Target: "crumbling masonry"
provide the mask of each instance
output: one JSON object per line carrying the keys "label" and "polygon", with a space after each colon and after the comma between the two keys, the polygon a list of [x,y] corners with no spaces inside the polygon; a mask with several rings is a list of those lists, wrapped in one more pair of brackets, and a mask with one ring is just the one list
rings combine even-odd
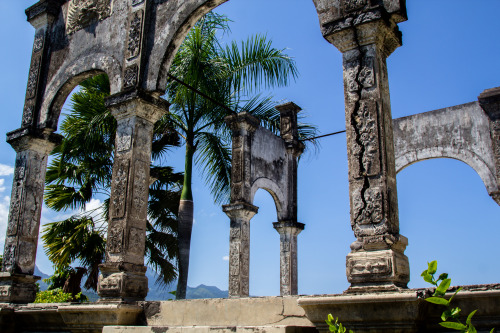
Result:
{"label": "crumbling masonry", "polygon": [[[55,132],[62,105],[73,88],[83,80],[99,73],[106,73],[110,79],[112,95],[106,103],[118,122],[112,184],[106,262],[100,267],[99,292],[102,302],[130,302],[144,299],[148,291],[143,255],[146,227],[150,156],[153,124],[169,107],[162,98],[170,64],[187,32],[201,16],[224,1],[220,0],[42,0],[26,10],[28,20],[35,28],[32,55],[21,127],[7,134],[7,140],[17,153],[2,271],[0,275],[0,303],[28,303],[34,300],[37,277],[33,276],[39,228],[47,155],[61,138]],[[409,241],[399,231],[396,173],[411,164],[425,159],[444,157],[458,159],[468,164],[478,172],[492,198],[500,205],[500,88],[485,90],[476,102],[392,120],[386,60],[403,42],[397,23],[407,20],[405,0],[314,0],[323,36],[343,54],[346,123],[348,152],[351,223],[356,238],[347,257],[347,278],[351,284],[347,292],[358,293],[405,290],[409,279],[409,264],[404,252]],[[260,127],[256,119],[244,112],[226,119],[233,132],[233,161],[231,201],[224,209],[230,219],[230,256],[229,291],[231,297],[248,296],[249,243],[250,220],[258,209],[252,203],[256,189],[262,188],[270,192],[276,204],[278,219],[274,226],[281,236],[281,295],[297,295],[297,236],[304,227],[297,219],[297,159],[303,150],[296,129],[297,106],[290,103],[277,107],[281,114],[281,138]]]}

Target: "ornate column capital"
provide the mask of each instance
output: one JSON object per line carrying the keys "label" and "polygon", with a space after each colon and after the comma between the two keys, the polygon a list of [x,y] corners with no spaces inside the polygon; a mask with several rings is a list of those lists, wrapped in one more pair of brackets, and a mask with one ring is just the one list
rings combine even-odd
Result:
{"label": "ornate column capital", "polygon": [[489,117],[493,121],[500,120],[500,87],[494,87],[496,88],[487,89],[482,92],[478,97],[479,104]]}
{"label": "ornate column capital", "polygon": [[285,142],[287,150],[292,153],[295,157],[299,157],[303,152],[305,147],[303,143],[299,139],[298,133],[297,114],[302,110],[299,106],[292,102],[287,102],[289,103],[282,104],[275,107],[280,113],[280,136]]}
{"label": "ornate column capital", "polygon": [[34,130],[27,128],[21,128],[7,133],[7,141],[13,148],[17,152],[28,150],[32,150],[47,156],[54,148],[57,145],[61,142],[63,138],[61,135],[53,133],[50,131],[38,130]]}
{"label": "ornate column capital", "polygon": [[223,205],[223,211],[232,219],[241,219],[250,220],[258,211],[258,207],[248,203],[242,202],[238,202],[226,205]]}
{"label": "ornate column capital", "polygon": [[273,226],[276,231],[281,235],[287,235],[296,236],[305,228],[305,224],[299,222],[289,221],[281,221],[279,222],[273,222]]}
{"label": "ornate column capital", "polygon": [[254,116],[247,112],[241,112],[237,113],[225,117],[225,122],[230,128],[233,132],[233,135],[237,135],[238,132],[241,136],[243,131],[250,133],[254,132],[260,126],[260,121]]}
{"label": "ornate column capital", "polygon": [[110,96],[106,100],[106,107],[110,108],[112,114],[118,121],[135,116],[151,122],[153,124],[161,118],[169,109],[169,103],[165,100],[155,96],[156,94],[151,93],[138,89],[133,89]]}
{"label": "ornate column capital", "polygon": [[353,24],[332,32],[325,37],[328,41],[338,48],[340,52],[344,53],[357,48],[368,45],[376,45],[379,50],[381,50],[386,58],[402,45],[402,34],[394,21],[383,20],[381,16],[380,18],[358,25]]}
{"label": "ornate column capital", "polygon": [[46,25],[51,24],[59,13],[61,7],[67,0],[42,0],[26,9],[25,14],[26,12],[27,19],[33,26],[36,29]]}

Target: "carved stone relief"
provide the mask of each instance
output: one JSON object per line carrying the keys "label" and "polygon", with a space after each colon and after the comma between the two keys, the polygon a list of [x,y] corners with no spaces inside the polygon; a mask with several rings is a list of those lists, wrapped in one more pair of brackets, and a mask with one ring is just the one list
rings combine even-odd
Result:
{"label": "carved stone relief", "polygon": [[141,229],[139,228],[131,227],[129,232],[128,243],[128,247],[129,251],[133,253],[140,254],[144,252],[144,246],[145,242],[146,230]]}
{"label": "carved stone relief", "polygon": [[33,48],[33,53],[36,53],[42,50],[43,48],[45,36],[45,32],[46,31],[42,30],[40,32],[35,35],[34,43]]}
{"label": "carved stone relief", "polygon": [[29,72],[27,88],[26,99],[30,99],[35,97],[37,89],[39,73],[41,65],[41,55],[37,55],[39,56],[33,56],[33,57]]}
{"label": "carved stone relief", "polygon": [[116,171],[112,181],[114,181],[111,199],[113,204],[111,214],[111,218],[122,218],[125,214],[126,204],[127,192],[129,173],[129,161],[127,160],[117,161]]}
{"label": "carved stone relief", "polygon": [[0,286],[0,297],[5,298],[7,298],[12,295],[11,294],[12,286]]}
{"label": "carved stone relief", "polygon": [[136,57],[140,54],[142,35],[142,27],[143,17],[144,13],[143,10],[138,10],[132,14],[132,17],[129,24],[130,25],[129,30],[128,40],[127,47],[127,59],[130,60]]}
{"label": "carved stone relief", "polygon": [[235,183],[241,182],[243,179],[243,154],[241,150],[233,150],[233,168],[232,181]]}
{"label": "carved stone relief", "polygon": [[36,251],[36,246],[33,239],[33,242],[28,242],[22,241],[21,240],[18,248],[19,252],[18,256],[19,266],[23,268],[29,268],[34,267]]}
{"label": "carved stone relief", "polygon": [[4,251],[3,262],[3,270],[6,271],[12,271],[14,267],[15,263],[16,250],[17,246],[16,244],[7,244]]}
{"label": "carved stone relief", "polygon": [[343,5],[344,11],[348,12],[360,9],[366,5],[366,0],[343,0]]}
{"label": "carved stone relief", "polygon": [[353,196],[353,206],[354,220],[357,224],[361,226],[366,225],[375,225],[379,224],[384,221],[383,206],[383,196],[380,190],[376,188],[372,188],[364,189],[361,188],[356,191]]}
{"label": "carved stone relief", "polygon": [[138,81],[138,74],[139,68],[137,64],[133,64],[135,65],[130,66],[125,69],[124,76],[124,87],[127,88],[132,87],[136,85]]}
{"label": "carved stone relief", "polygon": [[102,279],[99,283],[99,293],[102,294],[119,292],[121,289],[121,281],[122,283],[121,275],[117,274],[113,274]]}
{"label": "carved stone relief", "polygon": [[66,29],[67,34],[71,34],[88,26],[95,22],[103,20],[111,15],[112,7],[112,0],[71,0],[68,9]]}
{"label": "carved stone relief", "polygon": [[239,275],[240,271],[240,243],[238,242],[231,242],[230,247],[230,261],[229,259],[230,265],[230,275]]}
{"label": "carved stone relief", "polygon": [[112,223],[116,224],[109,228],[108,232],[107,241],[107,249],[108,253],[119,253],[122,251],[123,245],[123,229],[119,222],[114,222]]}
{"label": "carved stone relief", "polygon": [[363,62],[361,67],[360,62],[361,61],[357,60],[349,61],[345,66],[344,70],[347,84],[347,88],[349,92],[357,92],[361,88],[360,85],[364,88],[372,88],[375,84],[375,80],[374,63],[375,59],[372,57],[365,57],[362,62]]}
{"label": "carved stone relief", "polygon": [[355,141],[354,139],[351,145],[352,162],[351,175],[355,178],[360,178],[366,176],[375,176],[379,174],[381,170],[379,143],[379,133],[377,123],[377,108],[375,102],[371,101],[360,101],[356,116],[353,114],[354,129],[353,127]]}
{"label": "carved stone relief", "polygon": [[135,166],[135,173],[133,189],[133,210],[136,216],[140,218],[146,218],[147,216],[148,187],[147,173],[148,165],[146,162],[136,161]]}
{"label": "carved stone relief", "polygon": [[123,120],[119,122],[117,130],[116,144],[116,148],[117,152],[121,152],[129,150],[131,146],[132,142],[132,137],[134,129],[130,119],[126,120]]}
{"label": "carved stone relief", "polygon": [[32,103],[27,102],[24,109],[22,119],[22,126],[29,126],[33,121],[33,111],[34,107],[33,107]]}
{"label": "carved stone relief", "polygon": [[349,261],[349,266],[350,276],[355,277],[362,277],[364,276],[371,277],[375,275],[380,275],[384,276],[392,274],[392,266],[390,258],[366,258],[362,259],[353,260]]}
{"label": "carved stone relief", "polygon": [[13,196],[10,207],[8,225],[7,232],[7,236],[17,235],[18,230],[21,207],[23,200],[23,188],[22,183],[13,185],[15,186],[13,192]]}

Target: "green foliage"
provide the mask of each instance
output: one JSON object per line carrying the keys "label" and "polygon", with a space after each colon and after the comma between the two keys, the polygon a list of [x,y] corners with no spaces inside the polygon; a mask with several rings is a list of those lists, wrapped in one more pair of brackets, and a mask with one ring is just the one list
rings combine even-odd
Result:
{"label": "green foliage", "polygon": [[[98,278],[98,265],[103,262],[105,255],[106,235],[116,131],[116,120],[105,106],[105,98],[110,95],[109,78],[105,75],[98,75],[80,83],[80,90],[72,95],[70,108],[60,127],[64,139],[51,154],[53,158],[47,169],[45,197],[45,202],[48,207],[58,211],[73,209],[84,210],[89,202],[96,196],[103,198],[103,204],[95,209],[76,214],[64,220],[51,223],[45,226],[42,237],[46,253],[55,266],[57,271],[62,271],[76,261],[87,270],[87,279],[84,288],[96,290]],[[183,174],[173,172],[173,168],[166,166],[152,166],[151,175],[157,180],[151,185],[149,193],[147,231],[145,254],[151,267],[159,273],[159,282],[166,285],[174,281],[177,275],[175,264],[177,256],[177,211]],[[152,157],[155,162],[161,162],[168,149],[179,144],[179,137],[168,124],[156,123],[154,129],[152,151]]]}
{"label": "green foliage", "polygon": [[[329,313],[327,320],[324,321],[328,324],[330,332],[339,333],[343,333],[347,332],[347,328],[343,327],[342,323],[340,323],[338,322],[338,318],[335,318],[335,321],[333,321],[334,319],[332,315],[330,314]],[[349,330],[348,333],[355,333],[351,330]]]}
{"label": "green foliage", "polygon": [[64,293],[61,288],[57,288],[51,290],[41,291],[37,292],[36,297],[34,303],[52,303],[75,302],[85,302],[88,300],[86,296],[80,292],[76,295],[74,300],[71,293]]}
{"label": "green foliage", "polygon": [[[448,300],[444,297],[451,284],[451,279],[449,278],[447,273],[440,274],[436,280],[435,276],[437,269],[437,261],[428,262],[428,269],[423,271],[421,275],[425,281],[435,286],[436,288],[432,297],[425,298],[428,302],[446,307],[446,309],[441,315],[442,322],[438,323],[443,327],[450,329],[459,331],[462,333],[478,333],[472,323],[472,318],[477,310],[472,311],[467,317],[465,324],[461,322],[460,317],[461,308],[456,307],[454,308],[450,305],[453,299],[462,288],[458,288],[452,296]],[[493,328],[490,332],[491,333],[495,332]]]}

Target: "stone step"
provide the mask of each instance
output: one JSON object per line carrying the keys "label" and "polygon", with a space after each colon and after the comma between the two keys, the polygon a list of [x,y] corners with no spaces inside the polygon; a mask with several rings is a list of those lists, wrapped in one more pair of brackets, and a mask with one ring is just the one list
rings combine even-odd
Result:
{"label": "stone step", "polygon": [[318,331],[313,327],[286,326],[278,325],[276,326],[199,326],[150,326],[108,326],[103,328],[103,333],[184,333],[317,333]]}
{"label": "stone step", "polygon": [[297,304],[298,296],[290,296],[288,297],[260,297],[225,299],[208,299],[150,302],[143,302],[144,312],[147,326],[156,327],[195,327],[193,326],[230,328],[241,327],[288,327],[316,327],[305,315],[305,311]]}

